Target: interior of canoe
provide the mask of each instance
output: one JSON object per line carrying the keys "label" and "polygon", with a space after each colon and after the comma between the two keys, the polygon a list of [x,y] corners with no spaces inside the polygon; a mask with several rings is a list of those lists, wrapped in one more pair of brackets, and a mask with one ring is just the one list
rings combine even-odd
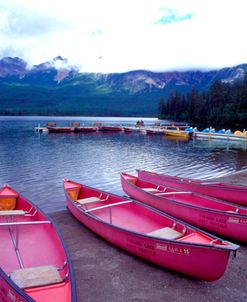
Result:
{"label": "interior of canoe", "polygon": [[247,209],[241,208],[240,206],[229,204],[231,203],[226,203],[222,201],[218,201],[209,197],[203,196],[190,192],[182,191],[178,189],[173,188],[161,185],[158,185],[150,182],[144,181],[136,177],[131,178],[128,174],[127,179],[128,181],[147,192],[162,197],[173,200],[178,202],[185,203],[210,209],[221,211],[225,211],[230,213],[234,213],[243,214],[247,215]]}
{"label": "interior of canoe", "polygon": [[152,175],[158,179],[167,179],[171,181],[181,182],[183,183],[192,184],[196,184],[204,186],[212,186],[219,187],[227,189],[227,188],[242,191],[247,191],[247,186],[230,184],[231,183],[222,183],[216,182],[218,183],[209,180],[207,181],[193,179],[176,177],[177,176],[163,175],[159,175],[159,174],[146,171],[138,171],[138,176],[139,174],[141,178],[142,173],[152,176]]}
{"label": "interior of canoe", "polygon": [[[7,198],[9,203],[10,196],[13,200],[13,196],[8,195],[7,197],[0,193],[0,204],[5,204],[4,210],[0,209],[0,265],[3,271],[21,288],[37,301],[44,301],[45,297],[49,297],[45,301],[55,301],[54,296],[59,300],[56,301],[67,301],[71,295],[69,276],[69,269],[66,259],[66,255],[59,237],[52,223],[41,213],[27,201],[17,194],[15,197],[14,205],[7,207],[5,202]],[[56,295],[50,296],[50,293],[56,291]]]}
{"label": "interior of canoe", "polygon": [[[67,187],[67,192],[70,197],[73,195],[73,200],[78,208],[85,212],[95,216],[100,219],[115,226],[145,235],[151,236],[157,238],[204,244],[228,245],[226,242],[216,240],[212,237],[187,226],[167,216],[149,208],[143,205],[119,196],[111,195],[77,184],[73,189],[73,182],[71,186]],[[76,194],[72,190],[76,188]]]}

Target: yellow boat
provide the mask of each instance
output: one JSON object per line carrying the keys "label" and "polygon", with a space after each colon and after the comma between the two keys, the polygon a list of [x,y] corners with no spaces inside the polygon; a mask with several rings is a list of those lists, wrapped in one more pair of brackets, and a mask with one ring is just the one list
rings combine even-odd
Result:
{"label": "yellow boat", "polygon": [[181,137],[189,139],[191,135],[189,132],[182,130],[179,129],[179,127],[166,127],[164,130],[164,134],[168,136],[170,136]]}

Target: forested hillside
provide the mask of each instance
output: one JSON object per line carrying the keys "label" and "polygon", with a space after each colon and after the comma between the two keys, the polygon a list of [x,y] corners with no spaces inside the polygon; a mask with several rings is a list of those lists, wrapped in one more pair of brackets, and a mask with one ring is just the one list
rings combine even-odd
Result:
{"label": "forested hillside", "polygon": [[197,124],[222,125],[232,127],[233,125],[245,128],[247,127],[247,74],[245,74],[244,80],[233,83],[227,83],[217,80],[211,85],[207,91],[201,92],[194,87],[187,94],[183,95],[178,91],[171,92],[169,97],[165,99],[161,97],[158,110],[160,118],[173,119],[179,121],[185,121]]}

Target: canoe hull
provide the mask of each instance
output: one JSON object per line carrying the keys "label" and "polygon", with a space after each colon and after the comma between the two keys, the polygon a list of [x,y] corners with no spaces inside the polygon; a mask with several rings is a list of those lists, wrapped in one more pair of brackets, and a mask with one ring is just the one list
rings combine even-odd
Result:
{"label": "canoe hull", "polygon": [[176,178],[170,177],[165,175],[138,170],[138,177],[144,180],[157,183],[158,184],[165,185],[183,190],[190,191],[204,195],[210,196],[219,199],[234,203],[243,206],[247,206],[247,187],[243,186],[236,186],[228,184],[215,185],[212,183],[211,185],[209,181],[206,185],[201,184],[204,183],[198,181],[193,182],[188,179]]}
{"label": "canoe hull", "polygon": [[0,269],[0,301],[9,302],[17,301],[20,302],[36,302],[31,297],[20,291],[20,289],[18,289],[14,283],[9,280],[6,279],[6,276],[4,272]]}
{"label": "canoe hull", "polygon": [[[167,198],[151,194],[134,185],[130,184],[122,175],[121,180],[123,190],[131,197],[170,215],[178,218],[198,227],[214,233],[220,235],[243,242],[247,242],[247,215],[239,215],[236,213],[229,213],[221,211],[208,210],[207,208],[193,206],[188,203],[184,203],[176,199],[176,195],[168,197]],[[187,195],[185,194],[178,195],[181,201],[181,197],[185,199]],[[199,196],[199,198],[204,198],[203,196]]]}
{"label": "canoe hull", "polygon": [[213,281],[219,279],[224,273],[226,269],[230,254],[229,251],[217,249],[213,247],[206,247],[199,244],[197,245],[189,244],[185,242],[178,242],[171,240],[158,239],[129,231],[98,220],[78,209],[74,202],[66,194],[66,199],[67,207],[76,218],[84,225],[97,234],[111,243],[125,250],[130,253],[149,261],[157,265],[197,278],[208,281]]}

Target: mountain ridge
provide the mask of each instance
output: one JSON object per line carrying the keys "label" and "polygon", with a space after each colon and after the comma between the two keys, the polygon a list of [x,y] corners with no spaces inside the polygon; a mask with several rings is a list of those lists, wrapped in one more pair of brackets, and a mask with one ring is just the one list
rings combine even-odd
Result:
{"label": "mountain ridge", "polygon": [[218,70],[204,71],[198,70],[180,71],[156,72],[145,70],[135,70],[122,73],[110,73],[106,74],[89,72],[85,73],[81,72],[78,66],[69,65],[68,60],[58,56],[52,60],[38,65],[29,66],[23,59],[7,57],[0,60],[0,101],[1,107],[0,114],[10,114],[71,115],[129,115],[131,116],[136,115],[153,116],[157,114],[157,108],[161,96],[165,97],[175,90],[185,93],[189,92],[193,86],[200,91],[207,90],[214,81],[217,80],[227,83],[232,83],[242,80],[247,70],[247,64],[243,64],[232,67],[226,67]]}

